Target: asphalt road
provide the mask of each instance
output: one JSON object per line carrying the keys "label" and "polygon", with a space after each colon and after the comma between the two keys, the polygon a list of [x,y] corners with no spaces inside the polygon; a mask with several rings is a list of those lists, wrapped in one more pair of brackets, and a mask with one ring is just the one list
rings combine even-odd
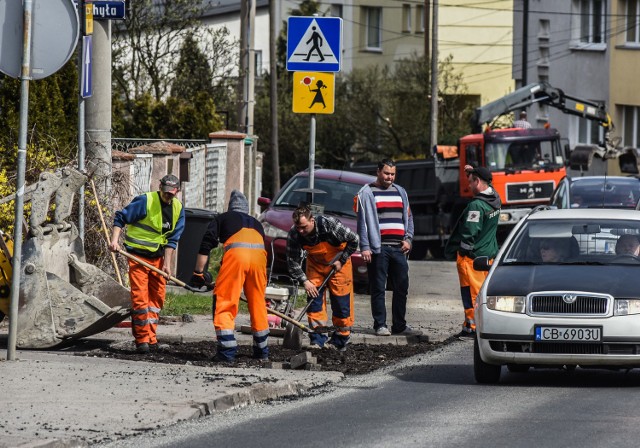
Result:
{"label": "asphalt road", "polygon": [[495,446],[524,447],[571,447],[636,446],[640,434],[635,393],[640,385],[640,372],[629,373],[600,370],[533,370],[525,374],[508,373],[504,368],[501,384],[493,386],[476,385],[473,378],[472,342],[455,341],[441,350],[410,359],[399,366],[364,376],[350,378],[315,396],[292,402],[275,402],[222,413],[203,419],[183,423],[108,447],[134,446],[139,447],[208,447],[212,446],[239,447],[255,446],[279,448],[286,446],[323,447],[333,446],[368,447],[422,446],[426,447]]}

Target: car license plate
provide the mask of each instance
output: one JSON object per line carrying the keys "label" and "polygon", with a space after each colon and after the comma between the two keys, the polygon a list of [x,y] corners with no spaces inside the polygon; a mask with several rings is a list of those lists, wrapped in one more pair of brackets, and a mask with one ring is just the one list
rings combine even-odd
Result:
{"label": "car license plate", "polygon": [[601,342],[602,332],[601,327],[571,327],[549,326],[535,326],[535,341],[542,341],[575,342]]}

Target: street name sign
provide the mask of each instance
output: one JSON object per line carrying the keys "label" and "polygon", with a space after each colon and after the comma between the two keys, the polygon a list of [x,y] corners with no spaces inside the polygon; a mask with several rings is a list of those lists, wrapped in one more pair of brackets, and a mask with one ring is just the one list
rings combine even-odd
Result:
{"label": "street name sign", "polygon": [[[87,0],[87,5],[92,5],[93,20],[124,20],[126,17],[126,4],[125,0],[94,0],[90,2]],[[77,0],[72,1],[77,4]]]}
{"label": "street name sign", "polygon": [[342,19],[338,17],[321,17],[289,16],[288,20],[287,37],[287,71],[339,72],[341,67],[342,35]]}
{"label": "street name sign", "polygon": [[122,20],[126,18],[126,6],[125,1],[121,0],[102,1],[98,0],[93,0],[93,11],[94,19],[99,20],[101,19],[106,20]]}

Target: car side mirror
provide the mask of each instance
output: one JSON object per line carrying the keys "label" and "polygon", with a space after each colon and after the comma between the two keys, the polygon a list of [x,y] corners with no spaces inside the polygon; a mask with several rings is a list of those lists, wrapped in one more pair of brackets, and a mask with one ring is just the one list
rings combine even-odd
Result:
{"label": "car side mirror", "polygon": [[258,205],[264,209],[264,208],[268,207],[271,203],[271,199],[264,197],[259,197],[257,201]]}
{"label": "car side mirror", "polygon": [[474,270],[479,271],[489,271],[491,266],[489,260],[490,259],[486,256],[478,256],[480,257],[476,257],[473,261],[473,266]]}

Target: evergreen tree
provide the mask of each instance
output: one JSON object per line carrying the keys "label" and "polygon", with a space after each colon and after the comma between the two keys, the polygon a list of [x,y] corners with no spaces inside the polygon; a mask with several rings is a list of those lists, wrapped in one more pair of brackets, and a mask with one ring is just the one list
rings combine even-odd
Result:
{"label": "evergreen tree", "polygon": [[182,98],[188,100],[193,100],[201,93],[209,94],[210,98],[214,96],[214,91],[212,83],[213,77],[213,73],[205,55],[198,46],[193,34],[188,34],[184,41],[180,53],[180,58],[176,66],[175,73],[175,78],[172,84],[171,91],[171,96],[175,98]]}

